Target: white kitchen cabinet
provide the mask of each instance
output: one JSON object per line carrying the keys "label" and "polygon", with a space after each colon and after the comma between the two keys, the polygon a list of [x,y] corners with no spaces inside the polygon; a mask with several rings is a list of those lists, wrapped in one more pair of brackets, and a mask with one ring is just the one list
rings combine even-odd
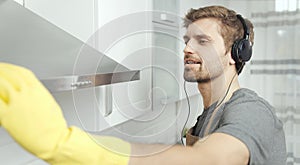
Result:
{"label": "white kitchen cabinet", "polygon": [[[140,70],[140,80],[131,82],[121,83],[99,87],[53,93],[53,95],[62,108],[64,114],[68,124],[80,127],[87,131],[94,133],[98,133],[103,130],[114,130],[109,128],[115,126],[117,131],[131,135],[143,136],[148,138],[139,141],[146,142],[172,143],[178,140],[176,120],[176,104],[164,105],[173,99],[177,99],[179,90],[178,79],[179,74],[177,66],[178,60],[178,40],[175,36],[179,32],[175,29],[170,31],[173,36],[168,36],[169,29],[168,25],[156,26],[153,21],[168,21],[169,15],[166,13],[159,14],[159,20],[153,19],[153,13],[149,14],[152,9],[157,10],[164,10],[161,8],[154,8],[153,1],[143,0],[128,0],[124,1],[110,0],[89,1],[81,0],[74,1],[68,0],[26,0],[18,2],[27,8],[68,33],[105,54],[111,58],[129,69],[136,70]],[[100,109],[101,103],[99,96],[103,88],[111,90],[112,102],[112,111],[106,112],[102,109]],[[61,54],[61,61],[57,65],[73,62],[75,73],[84,73],[84,67],[82,72],[80,70],[82,66],[76,67],[76,61],[68,61],[68,59]],[[155,49],[160,47],[161,48],[165,47],[175,52],[170,54],[167,50],[168,55],[161,59],[160,54],[165,54],[165,49]],[[129,32],[125,30],[129,30],[130,33],[122,34],[112,37],[108,36],[121,32]],[[134,22],[127,21],[137,16],[141,18],[145,17]],[[159,88],[166,92],[166,97],[160,97],[165,95],[156,91]],[[33,164],[45,163],[34,159],[29,162]],[[163,72],[158,71],[152,67],[163,68]],[[41,70],[47,70],[44,65],[40,65]],[[36,62],[35,59],[27,59],[28,62]],[[178,9],[171,7],[171,12],[175,12]],[[2,148],[0,153],[5,152],[6,148]],[[134,30],[131,29],[140,25],[142,26]],[[80,51],[77,56],[83,55]],[[17,148],[16,151],[24,152]],[[121,21],[119,25],[114,23]],[[19,58],[15,58],[17,64]],[[102,32],[107,29],[107,33]],[[46,58],[51,60],[51,56]],[[107,116],[102,115],[107,112]],[[3,144],[9,143],[4,141]],[[62,68],[61,72],[65,72]],[[167,80],[159,78],[167,78]],[[6,133],[3,134],[8,137]],[[86,65],[87,68],[91,67]]]}
{"label": "white kitchen cabinet", "polygon": [[[151,1],[130,0],[126,1],[107,0],[91,1],[79,0],[75,1],[67,0],[24,0],[23,5],[28,9],[70,34],[96,49],[129,69],[140,70],[140,80],[133,82],[116,84],[93,88],[66,92],[54,93],[54,96],[61,106],[69,124],[78,126],[88,131],[99,131],[134,118],[152,110],[151,92],[152,88],[152,71],[151,67],[152,63],[151,49],[149,49],[152,34],[148,32],[143,32],[137,33],[133,30],[130,35],[120,33],[120,36],[110,37],[123,29],[130,29],[135,25],[129,24],[123,27],[122,22],[119,24],[115,24],[119,20],[126,20],[133,17],[129,14],[140,11],[142,16],[144,11],[151,9],[152,5]],[[76,66],[85,55],[82,50],[78,52],[77,61],[68,61],[68,57],[61,56],[61,60],[66,63],[73,63],[74,66],[73,73],[84,74],[89,66]],[[151,17],[146,17],[141,21],[148,27],[142,27],[151,29]],[[100,97],[105,98],[111,106],[104,109],[102,105],[103,101]],[[107,96],[103,97],[100,93],[104,91],[112,91]],[[108,32],[103,33],[103,29],[108,29]],[[60,72],[65,72],[62,68]],[[100,114],[106,114],[105,116]]]}
{"label": "white kitchen cabinet", "polygon": [[[54,95],[64,111],[65,116],[69,124],[78,126],[88,131],[95,132],[105,129],[130,120],[135,120],[146,121],[152,119],[142,116],[153,112],[152,116],[159,114],[164,108],[166,103],[173,102],[179,99],[179,88],[183,89],[181,82],[177,77],[181,77],[178,65],[180,58],[178,52],[178,43],[181,40],[177,38],[179,26],[179,17],[167,12],[175,12],[179,9],[178,4],[171,1],[166,2],[139,0],[130,0],[122,1],[114,0],[84,1],[82,0],[75,3],[68,1],[49,1],[45,2],[36,0],[27,0],[25,6],[71,34],[97,49],[116,61],[130,69],[141,71],[140,80],[133,82],[123,83],[90,89],[85,89],[72,92],[55,93]],[[102,88],[107,88],[104,90],[111,90],[112,102],[112,111],[104,112],[108,109],[100,109],[102,103],[99,99]],[[170,108],[170,118],[176,119],[176,109]],[[148,12],[151,10],[168,11],[165,13],[158,13]],[[158,130],[158,126],[152,126],[153,130]],[[106,116],[100,115],[104,113],[110,114]],[[131,131],[127,128],[123,127],[127,131]],[[169,19],[174,22],[170,24]],[[161,124],[158,120],[157,125]],[[137,123],[135,127],[139,127]]]}

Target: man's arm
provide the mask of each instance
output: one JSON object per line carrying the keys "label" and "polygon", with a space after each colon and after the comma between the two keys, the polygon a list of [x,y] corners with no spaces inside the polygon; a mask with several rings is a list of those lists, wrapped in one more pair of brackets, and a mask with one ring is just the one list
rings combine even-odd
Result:
{"label": "man's arm", "polygon": [[127,163],[130,155],[130,165],[141,164],[173,164],[203,164],[207,165],[211,164],[216,165],[220,164],[225,165],[246,164],[249,157],[249,153],[246,146],[239,140],[231,136],[221,133],[216,133],[211,135],[203,142],[198,142],[192,147],[152,145],[142,145],[130,144],[119,139],[111,137],[94,137],[75,127],[68,127],[60,108],[56,101],[30,71],[24,68],[4,63],[0,63],[0,126],[4,127],[9,133],[21,146],[40,158],[52,164],[66,165],[87,164],[113,164],[118,165]]}
{"label": "man's arm", "polygon": [[[192,147],[185,147],[177,145],[166,148],[169,146],[153,145],[132,145],[132,155],[137,155],[135,156],[131,156],[129,163],[131,165],[137,165],[144,164],[142,165],[163,164],[169,164],[176,165],[189,164],[220,165],[247,165],[249,158],[249,152],[245,144],[238,139],[232,136],[222,133],[215,133],[212,134],[204,140],[200,140]],[[154,154],[143,156],[137,156],[139,155],[147,154],[148,153],[152,153]]]}

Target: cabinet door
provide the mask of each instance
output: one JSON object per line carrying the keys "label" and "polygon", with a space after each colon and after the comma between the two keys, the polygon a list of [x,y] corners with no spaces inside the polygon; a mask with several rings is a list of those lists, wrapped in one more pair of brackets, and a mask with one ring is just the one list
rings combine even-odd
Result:
{"label": "cabinet door", "polygon": [[[135,82],[123,83],[90,89],[86,89],[69,92],[55,93],[54,95],[64,111],[65,116],[69,124],[78,126],[88,131],[98,131],[126,121],[141,115],[152,109],[150,97],[152,84],[151,77],[151,56],[147,48],[151,39],[150,34],[146,32],[136,33],[132,31],[116,37],[111,37],[117,33],[122,32],[122,29],[133,29],[141,24],[139,22],[135,25],[129,23],[127,18],[132,18],[132,12],[136,11],[142,13],[149,8],[149,1],[143,0],[120,1],[112,0],[88,1],[80,0],[75,2],[68,0],[61,1],[57,0],[29,0],[25,2],[25,7],[31,10],[42,17],[88,44],[126,67],[130,69],[141,70],[141,80]],[[151,25],[151,20],[138,14],[140,21],[147,25]],[[119,18],[127,22],[118,22]],[[104,100],[107,107],[103,106]],[[102,34],[103,30],[109,30]]]}
{"label": "cabinet door", "polygon": [[91,36],[94,31],[94,1],[88,0],[75,0],[77,1],[71,0],[24,0],[24,6],[50,22],[81,40],[85,41]]}

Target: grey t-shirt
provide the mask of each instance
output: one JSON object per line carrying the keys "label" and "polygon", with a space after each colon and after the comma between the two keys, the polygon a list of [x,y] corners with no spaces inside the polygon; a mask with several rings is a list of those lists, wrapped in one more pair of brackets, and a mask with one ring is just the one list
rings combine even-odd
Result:
{"label": "grey t-shirt", "polygon": [[[213,120],[213,123],[209,129],[209,133],[219,132],[231,135],[242,141],[248,148],[250,155],[249,165],[286,165],[286,145],[282,122],[277,117],[272,106],[254,92],[248,89],[242,88],[234,92],[230,100],[220,106]],[[209,120],[216,106],[216,103],[204,110],[203,114],[199,116],[196,124],[193,129],[193,135],[203,137]]]}

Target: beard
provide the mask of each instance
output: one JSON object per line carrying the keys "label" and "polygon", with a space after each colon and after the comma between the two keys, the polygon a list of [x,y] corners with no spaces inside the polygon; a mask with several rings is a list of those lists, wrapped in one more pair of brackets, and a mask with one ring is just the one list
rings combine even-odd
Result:
{"label": "beard", "polygon": [[215,68],[210,72],[201,67],[197,70],[191,68],[185,67],[184,72],[184,77],[185,81],[192,82],[202,83],[206,83],[209,82],[218,77],[223,73],[223,70],[220,70],[220,68],[217,69]]}

